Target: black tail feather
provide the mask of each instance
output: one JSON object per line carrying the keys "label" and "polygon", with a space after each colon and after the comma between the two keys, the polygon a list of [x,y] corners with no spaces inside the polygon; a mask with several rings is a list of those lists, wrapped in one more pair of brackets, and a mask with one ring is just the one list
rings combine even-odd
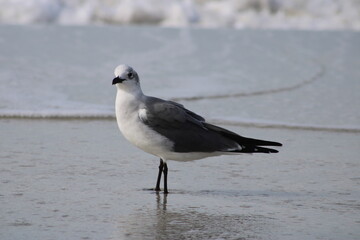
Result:
{"label": "black tail feather", "polygon": [[237,135],[236,137],[230,138],[234,140],[242,146],[282,146],[282,144],[278,142],[264,140],[249,138],[244,137]]}
{"label": "black tail feather", "polygon": [[277,153],[278,151],[274,149],[262,147],[260,146],[282,146],[282,144],[278,142],[264,140],[249,138],[244,137],[237,134],[226,129],[207,123],[203,123],[205,126],[207,128],[217,132],[224,136],[231,139],[235,141],[241,146],[241,150],[237,150],[232,152],[253,153]]}
{"label": "black tail feather", "polygon": [[248,153],[278,153],[278,150],[256,146],[242,146],[244,147],[240,150],[231,151],[231,152]]}

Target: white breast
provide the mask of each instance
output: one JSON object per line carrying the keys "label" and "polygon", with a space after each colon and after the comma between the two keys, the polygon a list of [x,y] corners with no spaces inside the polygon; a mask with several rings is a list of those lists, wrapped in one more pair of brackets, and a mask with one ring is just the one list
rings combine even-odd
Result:
{"label": "white breast", "polygon": [[118,126],[124,137],[130,142],[144,151],[154,155],[160,157],[171,150],[173,145],[170,141],[147,126],[140,121],[139,114],[139,107],[141,104],[141,99],[136,98],[136,99],[132,96],[128,96],[124,93],[118,91],[115,105],[116,111],[116,115]]}

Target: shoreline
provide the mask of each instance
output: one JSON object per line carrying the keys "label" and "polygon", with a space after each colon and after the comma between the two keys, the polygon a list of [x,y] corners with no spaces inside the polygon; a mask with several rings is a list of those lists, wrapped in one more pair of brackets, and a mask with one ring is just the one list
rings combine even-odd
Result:
{"label": "shoreline", "polygon": [[[274,129],[278,129],[306,131],[315,131],[336,132],[351,133],[355,134],[360,133],[360,127],[354,126],[329,126],[298,124],[293,124],[277,122],[263,122],[256,120],[252,121],[248,120],[238,120],[212,119],[207,119],[207,122],[214,124],[229,126],[248,127],[257,128]],[[30,116],[25,115],[15,116],[11,115],[1,116],[0,114],[0,122],[3,118],[3,120],[42,120],[57,121],[55,120],[64,121],[115,121],[116,117],[111,115],[107,116],[68,116],[56,116],[28,115]]]}

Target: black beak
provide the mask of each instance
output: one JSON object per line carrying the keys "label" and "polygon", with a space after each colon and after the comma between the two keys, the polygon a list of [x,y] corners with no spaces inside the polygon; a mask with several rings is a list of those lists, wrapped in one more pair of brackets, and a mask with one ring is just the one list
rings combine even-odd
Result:
{"label": "black beak", "polygon": [[113,85],[118,83],[122,83],[125,79],[122,79],[118,77],[117,77],[113,79],[112,84]]}

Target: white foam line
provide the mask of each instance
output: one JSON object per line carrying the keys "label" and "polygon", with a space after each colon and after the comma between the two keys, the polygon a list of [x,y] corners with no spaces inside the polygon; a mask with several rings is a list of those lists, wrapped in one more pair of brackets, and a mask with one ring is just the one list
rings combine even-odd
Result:
{"label": "white foam line", "polygon": [[[360,133],[360,126],[343,126],[325,125],[295,124],[282,122],[262,121],[254,119],[251,120],[239,119],[234,120],[217,118],[212,118],[207,120],[208,122],[216,124],[239,126],[243,126],[261,128],[273,128],[284,129],[303,130],[320,131],[341,132],[345,132]],[[70,112],[51,112],[11,111],[0,111],[0,119],[58,119],[69,120],[74,119],[105,120],[111,120],[115,119],[114,113],[108,112],[78,112],[74,111]]]}
{"label": "white foam line", "polygon": [[311,84],[318,80],[324,75],[326,71],[325,67],[321,64],[320,63],[320,68],[318,72],[317,72],[311,77],[293,85],[284,87],[281,87],[273,89],[268,89],[246,93],[246,92],[235,93],[231,94],[222,94],[216,95],[200,96],[180,97],[176,97],[170,99],[173,101],[194,101],[206,99],[220,99],[225,98],[240,97],[244,97],[260,95],[272,94],[286,91],[290,91],[298,89],[308,84]]}
{"label": "white foam line", "polygon": [[313,124],[315,125],[305,124],[297,124],[278,122],[271,122],[255,120],[232,120],[213,118],[208,121],[216,124],[220,124],[238,126],[244,126],[262,128],[275,128],[284,129],[305,130],[320,131],[343,132],[347,132],[360,133],[360,126],[346,126],[324,125],[319,125]]}
{"label": "white foam line", "polygon": [[0,118],[4,118],[25,119],[100,119],[114,119],[115,117],[114,113],[100,112],[82,112],[72,111],[62,112],[40,111],[0,111]]}

